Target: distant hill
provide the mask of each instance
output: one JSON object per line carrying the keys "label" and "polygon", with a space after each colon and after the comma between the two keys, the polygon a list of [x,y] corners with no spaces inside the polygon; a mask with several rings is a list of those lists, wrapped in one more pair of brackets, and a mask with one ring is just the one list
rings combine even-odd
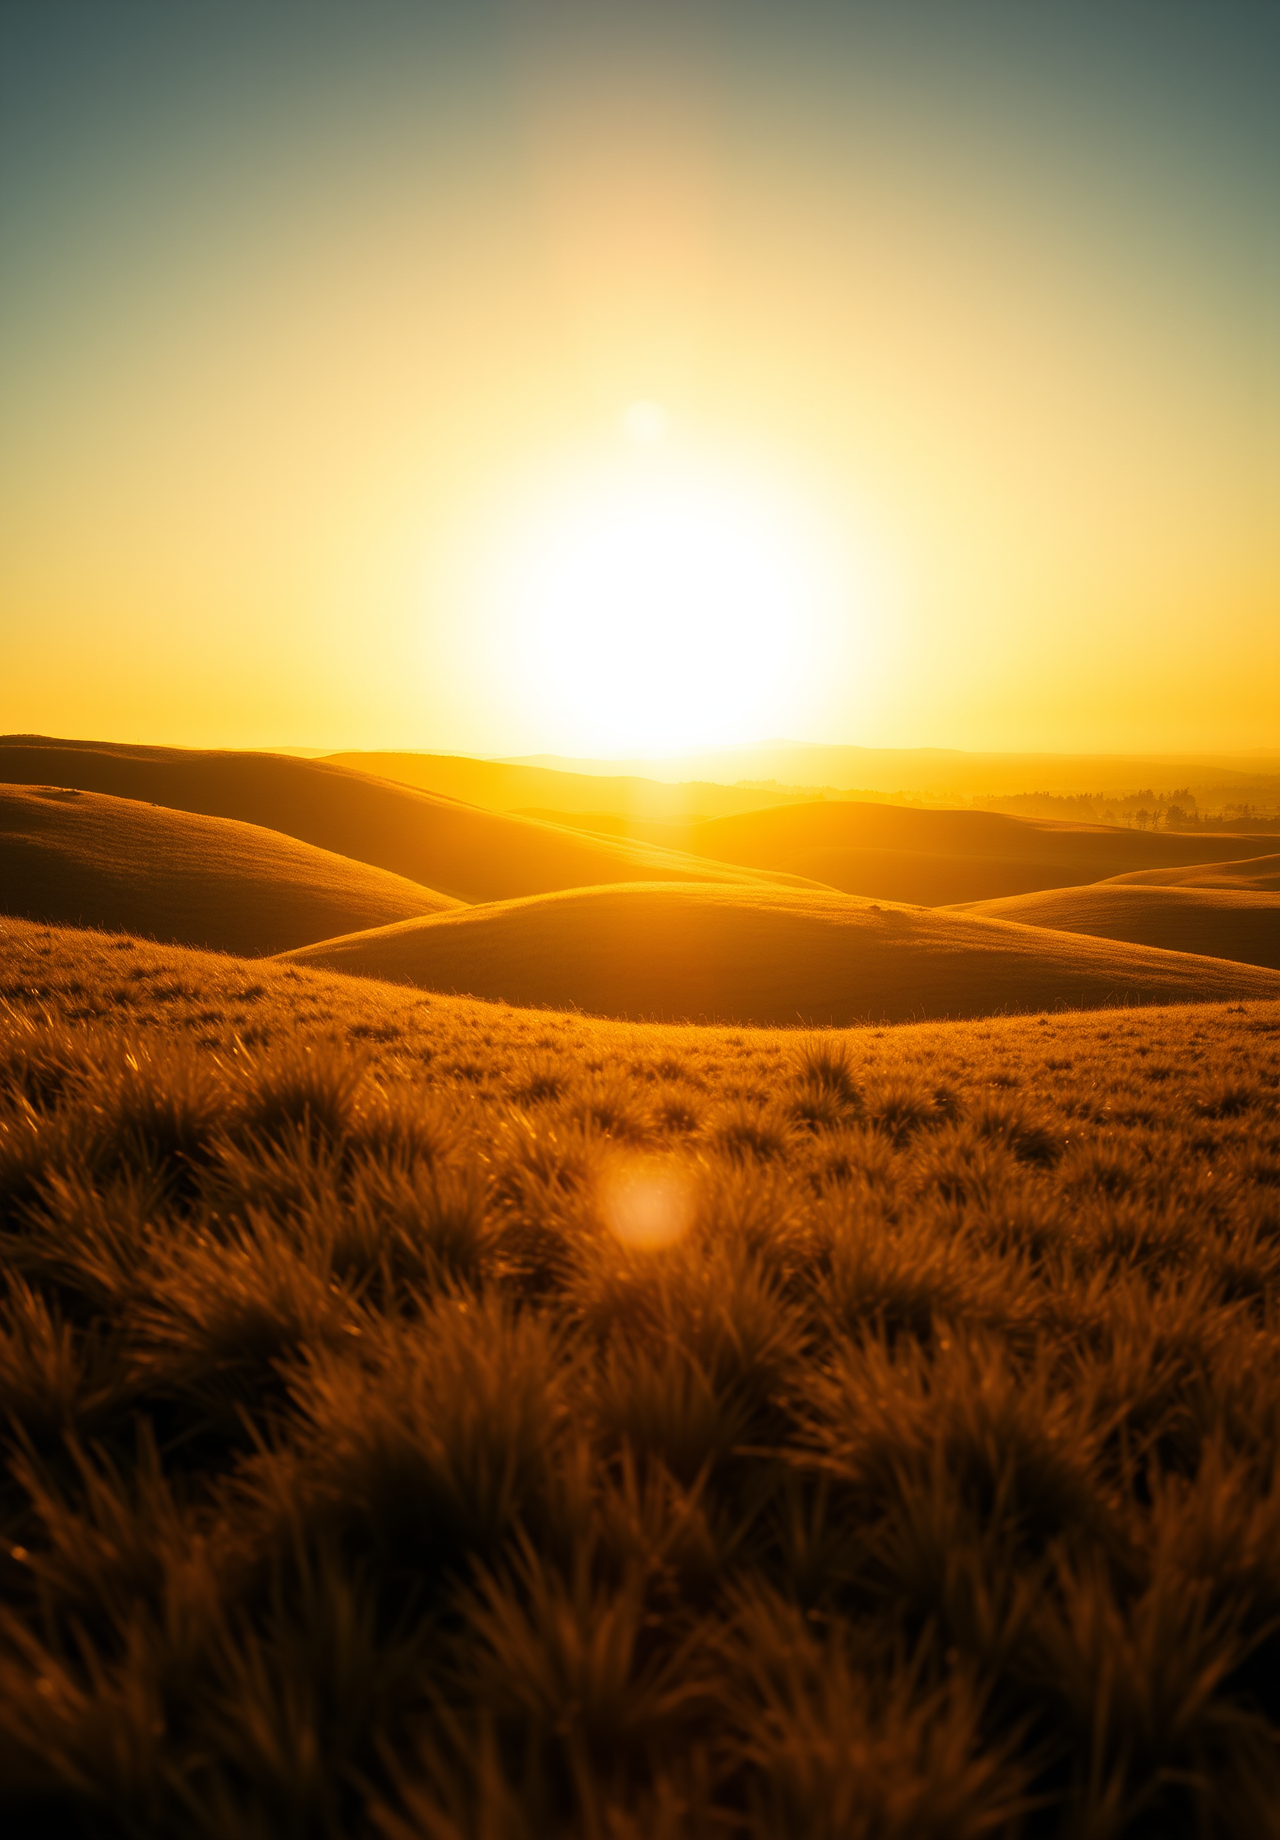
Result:
{"label": "distant hill", "polygon": [[1211,803],[1217,799],[1280,798],[1280,750],[1254,750],[1248,753],[1094,754],[983,752],[935,748],[899,749],[807,744],[775,739],[736,748],[698,750],[679,755],[604,760],[542,755],[522,757],[516,764],[604,776],[639,775],[658,780],[776,781],[778,786],[821,787],[884,793],[903,792],[938,797],[964,797],[1035,792],[1090,793],[1150,787],[1188,787]]}
{"label": "distant hill", "polygon": [[323,761],[263,753],[188,750],[24,737],[0,737],[0,782],[54,783],[260,825],[417,882],[466,902],[503,899],[604,882],[662,879],[797,884],[796,876],[697,860],[640,842],[589,837],[578,831],[479,808]]}
{"label": "distant hill", "polygon": [[802,802],[809,795],[794,789],[736,787],[701,780],[669,784],[654,778],[594,775],[512,763],[430,753],[346,752],[326,756],[333,764],[395,780],[490,809],[523,812],[554,820],[560,814],[589,814],[600,811],[662,821],[687,821],[694,818],[726,815],[774,805]]}
{"label": "distant hill", "polygon": [[820,802],[778,808],[678,826],[597,815],[593,821],[603,829],[726,862],[792,872],[848,893],[932,905],[974,901],[1096,881],[1132,870],[1177,868],[1217,854],[1240,856],[1273,854],[1275,837],[1220,837],[1212,833],[1143,832],[1126,828],[1013,817],[987,812],[921,809],[872,803]]}
{"label": "distant hill", "polygon": [[1197,863],[1184,867],[1170,867],[1129,872],[1110,878],[1116,884],[1176,886],[1261,892],[1280,892],[1280,854],[1231,861]]}
{"label": "distant hill", "polygon": [[269,954],[330,935],[334,928],[367,927],[452,908],[458,904],[424,885],[253,825],[60,786],[0,786],[0,910],[28,919],[146,934],[156,939],[245,955]]}
{"label": "distant hill", "polygon": [[449,992],[621,1017],[788,1025],[976,1015],[1011,1009],[1094,1008],[1126,1003],[1280,996],[1280,974],[1217,960],[1083,939],[989,919],[856,901],[830,893],[652,884],[576,890],[548,897],[495,904],[319,943],[283,955],[290,961]]}
{"label": "distant hill", "polygon": [[1280,968],[1280,894],[1220,886],[1167,886],[1110,881],[967,904],[958,911],[1045,928]]}

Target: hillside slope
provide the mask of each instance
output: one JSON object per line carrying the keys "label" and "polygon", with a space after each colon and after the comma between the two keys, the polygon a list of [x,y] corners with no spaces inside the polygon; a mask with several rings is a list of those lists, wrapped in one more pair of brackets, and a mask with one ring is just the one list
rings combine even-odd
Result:
{"label": "hillside slope", "polygon": [[977,811],[926,810],[897,806],[829,801],[765,810],[680,826],[603,818],[608,829],[726,862],[790,872],[852,894],[931,905],[955,904],[1096,881],[1124,872],[1200,863],[1212,855],[1252,856],[1274,854],[1274,837],[1221,837],[1211,833],[1147,833],[1125,828],[1020,818]]}
{"label": "hillside slope", "polygon": [[957,911],[1021,924],[1280,968],[1280,895],[1224,888],[1189,886],[1127,885],[1109,882],[962,905]]}
{"label": "hillside slope", "polygon": [[1241,892],[1280,893],[1280,854],[1222,862],[1200,862],[1183,867],[1169,867],[1128,872],[1109,878],[1111,883],[1119,885],[1140,885],[1235,890]]}
{"label": "hillside slope", "polygon": [[965,915],[877,905],[826,893],[653,884],[576,890],[548,897],[490,905],[310,945],[284,955],[292,962],[492,999],[621,1017],[845,1026],[855,1021],[979,1015],[1009,1009],[1090,1008],[1116,1004],[1280,996],[1280,974],[1210,959],[1101,942]]}
{"label": "hillside slope", "polygon": [[147,934],[163,940],[248,955],[269,954],[330,935],[334,926],[376,926],[457,906],[449,897],[390,872],[359,863],[256,825],[171,810],[138,801],[54,786],[0,786],[0,910],[27,918]]}
{"label": "hillside slope", "polygon": [[797,884],[797,877],[703,862],[637,842],[589,837],[578,831],[489,811],[324,762],[265,753],[189,750],[0,736],[0,782],[55,783],[256,824],[410,879],[467,902],[499,900],[600,883],[651,879]]}

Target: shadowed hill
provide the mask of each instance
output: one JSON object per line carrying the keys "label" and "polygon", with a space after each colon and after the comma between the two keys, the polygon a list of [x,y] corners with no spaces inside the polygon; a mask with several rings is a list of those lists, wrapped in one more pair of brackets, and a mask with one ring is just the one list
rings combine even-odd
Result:
{"label": "shadowed hill", "polygon": [[822,802],[754,812],[679,826],[596,816],[601,828],[743,866],[788,871],[848,893],[934,906],[975,901],[1101,880],[1122,872],[1199,863],[1215,852],[1237,856],[1274,854],[1274,837],[1219,837],[1212,833],[1145,833],[1125,828],[1022,818],[965,810],[924,810],[868,803]]}
{"label": "shadowed hill", "polygon": [[961,911],[1032,926],[1280,968],[1280,895],[1236,888],[1105,883],[1055,890],[966,905]]}
{"label": "shadowed hill", "polygon": [[21,737],[0,738],[0,782],[55,783],[256,824],[424,884],[464,901],[492,901],[599,883],[650,879],[797,884],[797,877],[702,862],[643,843],[586,836],[579,831],[486,810],[324,762],[263,753],[174,749]]}
{"label": "shadowed hill", "polygon": [[402,782],[493,810],[514,811],[555,821],[565,814],[587,815],[601,811],[661,822],[679,822],[801,802],[811,795],[798,790],[728,785],[696,780],[671,784],[641,776],[597,776],[516,763],[428,753],[344,752],[325,756],[333,764]]}
{"label": "shadowed hill", "polygon": [[1109,878],[1112,884],[1182,887],[1280,893],[1280,854],[1223,862],[1200,862],[1184,867],[1171,867],[1130,872]]}
{"label": "shadowed hill", "polygon": [[652,884],[584,889],[395,925],[302,948],[286,955],[291,962],[495,999],[625,1017],[730,1021],[774,1025],[977,1015],[1008,1009],[1089,1008],[1123,1003],[1280,996],[1280,975],[1220,961],[1097,942],[976,917],[860,902],[830,893]]}
{"label": "shadowed hill", "polygon": [[161,939],[246,955],[269,954],[328,935],[335,926],[374,926],[455,907],[457,903],[425,886],[255,825],[171,810],[138,801],[54,786],[0,786],[0,909],[25,918],[149,934]]}

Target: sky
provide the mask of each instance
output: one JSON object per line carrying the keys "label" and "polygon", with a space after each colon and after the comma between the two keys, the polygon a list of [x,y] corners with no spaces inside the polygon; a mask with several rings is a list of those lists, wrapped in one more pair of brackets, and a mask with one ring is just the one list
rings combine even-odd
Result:
{"label": "sky", "polygon": [[882,0],[636,0],[327,4],[325,0],[0,0],[0,729],[205,746],[307,746],[594,755],[788,738],[880,746],[1125,751],[1275,748],[1280,730],[1280,7],[1229,0]]}

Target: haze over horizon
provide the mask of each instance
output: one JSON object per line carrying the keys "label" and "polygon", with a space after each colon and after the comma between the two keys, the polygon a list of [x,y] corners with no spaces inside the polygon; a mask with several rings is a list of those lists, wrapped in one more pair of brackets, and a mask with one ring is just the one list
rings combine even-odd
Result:
{"label": "haze over horizon", "polygon": [[903,5],[512,5],[172,7],[45,0],[0,8],[0,515],[1,729],[175,743],[644,757],[786,735],[803,744],[1218,755],[1276,748],[1280,665],[1280,129],[1273,106],[1280,12],[1251,4]]}

